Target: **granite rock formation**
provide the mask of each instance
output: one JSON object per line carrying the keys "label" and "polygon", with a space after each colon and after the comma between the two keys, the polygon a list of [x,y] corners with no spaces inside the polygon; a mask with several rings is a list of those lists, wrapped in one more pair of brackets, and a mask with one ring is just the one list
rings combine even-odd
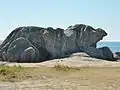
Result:
{"label": "granite rock formation", "polygon": [[114,57],[118,60],[120,60],[120,52],[115,52],[115,56]]}
{"label": "granite rock formation", "polygon": [[107,33],[103,30],[99,28],[98,29],[94,29],[94,28],[88,25],[81,24],[77,24],[73,26],[70,26],[66,29],[65,30],[60,28],[54,29],[51,27],[45,28],[32,26],[24,27],[19,27],[12,31],[0,46],[0,57],[3,61],[22,62],[39,62],[56,58],[66,57],[72,53],[79,52],[85,52],[91,56],[92,57],[104,59],[113,60],[113,55],[109,48],[104,47],[99,49],[97,48],[96,47],[97,42],[98,42],[103,39],[103,37],[107,35]]}

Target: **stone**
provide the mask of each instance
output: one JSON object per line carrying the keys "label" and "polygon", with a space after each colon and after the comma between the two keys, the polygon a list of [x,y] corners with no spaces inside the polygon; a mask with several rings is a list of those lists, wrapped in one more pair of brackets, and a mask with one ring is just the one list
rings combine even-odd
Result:
{"label": "stone", "polygon": [[28,47],[28,48],[24,50],[22,54],[20,54],[20,61],[23,62],[34,62],[34,61],[36,57],[36,52],[34,48],[32,47]]}
{"label": "stone", "polygon": [[84,49],[83,49],[85,53],[86,53],[91,57],[95,58],[108,60],[113,61],[115,60],[112,52],[108,47],[95,48],[93,47],[84,47]]}
{"label": "stone", "polygon": [[115,58],[120,60],[120,52],[115,52]]}
{"label": "stone", "polygon": [[[88,25],[81,24],[77,24],[73,26],[70,26],[66,29],[65,30],[60,28],[53,29],[52,27],[45,28],[32,26],[23,27],[19,27],[12,31],[8,36],[3,42],[0,46],[0,57],[2,57],[2,59],[6,61],[19,62],[39,62],[52,59],[64,57],[68,56],[73,53],[80,52],[85,52],[94,57],[95,56],[95,58],[99,58],[106,59],[111,60],[112,54],[111,51],[107,49],[98,49],[96,50],[96,43],[103,39],[103,37],[107,35],[107,34],[104,30],[99,28],[95,29],[92,27]],[[106,54],[105,51],[106,50],[110,53],[108,56],[107,54],[106,58],[103,57],[102,54]],[[95,51],[97,55],[92,55],[92,51]],[[89,48],[89,50],[86,49]],[[109,56],[110,54],[111,54],[111,56]]]}
{"label": "stone", "polygon": [[112,61],[113,61],[117,60],[115,59],[113,54],[109,47],[103,47],[101,48],[97,48],[102,51],[103,55],[103,57],[101,57],[101,58]]}
{"label": "stone", "polygon": [[120,56],[120,52],[115,52],[116,55]]}
{"label": "stone", "polygon": [[[33,60],[39,59],[40,55],[39,50],[38,52],[37,48],[36,48],[25,38],[21,37],[19,38],[18,38],[11,43],[8,48],[6,57],[8,61],[17,62],[15,61],[20,62],[26,62],[25,59],[28,61],[28,59],[30,59],[32,63],[33,62],[35,61]],[[43,59],[42,57],[41,59]]]}

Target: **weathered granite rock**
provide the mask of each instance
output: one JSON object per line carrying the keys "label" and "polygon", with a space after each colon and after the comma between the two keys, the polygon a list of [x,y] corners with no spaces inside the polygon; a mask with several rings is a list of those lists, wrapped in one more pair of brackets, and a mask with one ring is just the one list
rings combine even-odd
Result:
{"label": "weathered granite rock", "polygon": [[120,60],[120,52],[115,52],[115,58]]}
{"label": "weathered granite rock", "polygon": [[112,52],[108,47],[97,48],[91,47],[83,47],[84,52],[85,52],[92,57],[95,58],[103,59],[112,61],[115,60]]}
{"label": "weathered granite rock", "polygon": [[120,52],[115,52],[116,55],[120,56]]}
{"label": "weathered granite rock", "polygon": [[[20,61],[22,62],[34,62],[34,59],[35,61],[37,56],[36,55],[36,50],[32,47],[28,47],[27,50],[26,48],[22,54],[20,54]],[[30,61],[30,60],[31,60],[32,61]]]}
{"label": "weathered granite rock", "polygon": [[[70,55],[71,53],[84,51],[85,47],[90,47],[94,48],[89,51],[90,56],[92,53],[90,52],[94,49],[96,49],[96,43],[101,40],[102,40],[103,37],[107,35],[107,33],[103,30],[99,28],[98,29],[94,29],[93,27],[86,25],[80,24],[76,24],[76,25],[68,27],[66,30],[58,28],[56,29],[54,29],[50,27],[46,28],[36,27],[35,26],[21,27],[17,28],[10,33],[10,34],[4,41],[0,47],[0,57],[4,58],[3,59],[3,60],[8,61],[27,62],[35,62],[42,61],[50,59],[65,57],[66,55]],[[101,57],[99,58],[105,59],[111,59],[112,56],[109,56],[110,54],[105,58],[104,57],[99,55],[99,53],[97,55]],[[112,55],[111,51],[108,50],[107,52],[111,53],[111,55]],[[98,51],[98,52],[104,53],[100,51],[99,50],[99,48]]]}
{"label": "weathered granite rock", "polygon": [[3,41],[1,39],[0,41],[0,45],[1,45]]}
{"label": "weathered granite rock", "polygon": [[22,62],[34,62],[38,59],[43,59],[41,55],[40,57],[39,49],[38,51],[36,47],[33,47],[35,46],[31,44],[26,38],[21,37],[19,38],[18,38],[11,43],[8,48],[7,52],[7,56],[6,56],[8,61],[10,61],[15,62],[13,61]]}

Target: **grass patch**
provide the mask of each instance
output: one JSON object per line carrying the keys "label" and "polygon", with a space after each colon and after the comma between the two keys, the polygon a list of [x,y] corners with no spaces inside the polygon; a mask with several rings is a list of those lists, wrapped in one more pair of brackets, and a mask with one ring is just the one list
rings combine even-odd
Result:
{"label": "grass patch", "polygon": [[73,68],[67,65],[58,64],[53,67],[57,70],[60,71],[62,70],[63,71],[67,71]]}
{"label": "grass patch", "polygon": [[12,67],[8,66],[5,66],[1,65],[0,68],[0,78],[1,76],[0,81],[9,81],[13,82],[16,81],[20,81],[21,77],[23,78],[25,73],[25,68],[20,66],[10,66]]}
{"label": "grass patch", "polygon": [[23,67],[19,66],[11,66],[13,67],[7,66],[0,66],[0,75],[5,75],[3,76],[8,75],[12,73],[17,72],[24,69]]}
{"label": "grass patch", "polygon": [[[44,67],[32,68],[34,67],[28,68],[27,68],[20,66],[0,66],[0,81],[11,82],[17,82],[29,79],[41,78],[41,76],[48,76],[50,74],[51,77],[56,76],[60,76],[58,75],[65,76],[66,76],[70,74],[71,73],[76,72],[81,69],[77,68],[74,68],[67,65],[63,65],[59,64],[57,65],[56,65],[52,68]],[[67,72],[65,73],[63,75],[63,72]]]}
{"label": "grass patch", "polygon": [[78,70],[80,71],[82,69],[78,67],[72,67],[67,65],[59,64],[58,64],[53,67],[58,71],[72,71],[70,72]]}
{"label": "grass patch", "polygon": [[[28,83],[30,84],[29,86],[36,84],[36,80],[40,82],[40,86],[42,84],[46,89],[46,84],[47,86],[50,82],[51,83],[51,87],[55,87],[54,85],[61,87],[63,84],[63,88],[66,84],[66,87],[68,87],[76,85],[77,88],[79,84],[80,86],[80,88],[83,84],[83,86],[91,86],[93,85],[97,87],[101,82],[101,86],[99,87],[107,87],[113,85],[115,86],[113,87],[119,87],[120,85],[120,68],[115,67],[117,68],[110,67],[112,68],[93,67],[71,67],[67,65],[59,64],[58,64],[53,67],[54,68],[46,67],[35,67],[27,68],[20,66],[10,66],[12,67],[6,66],[0,66],[0,81],[9,82],[17,82],[25,80],[29,80],[29,82],[31,82],[33,82],[32,84],[30,83]],[[100,88],[100,90],[103,90],[103,88]],[[76,90],[78,89],[75,88],[73,89]],[[27,83],[26,85],[28,85],[29,84]],[[77,90],[82,90],[80,89],[82,88],[79,89]],[[38,82],[37,84],[39,84]],[[55,90],[57,90],[56,88]],[[60,82],[62,83],[59,83]]]}

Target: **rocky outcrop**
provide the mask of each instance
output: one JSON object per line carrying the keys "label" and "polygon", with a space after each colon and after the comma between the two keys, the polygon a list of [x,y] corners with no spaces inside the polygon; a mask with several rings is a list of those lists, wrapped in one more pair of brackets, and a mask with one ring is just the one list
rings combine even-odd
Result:
{"label": "rocky outcrop", "polygon": [[[6,61],[23,62],[40,62],[46,60],[57,58],[65,57],[65,56],[75,52],[83,52],[83,51],[87,53],[91,56],[97,58],[106,59],[110,60],[114,57],[112,57],[112,53],[108,48],[106,49],[96,49],[96,43],[101,40],[102,40],[103,37],[107,35],[107,33],[103,30],[99,28],[98,29],[94,29],[93,27],[86,25],[80,24],[76,24],[78,25],[71,26],[66,29],[66,30],[58,28],[56,29],[54,29],[50,27],[46,28],[36,27],[35,26],[21,27],[17,28],[10,33],[10,34],[4,41],[0,47],[0,58],[1,58]],[[106,51],[107,49],[107,53]]]}
{"label": "rocky outcrop", "polygon": [[36,47],[29,42],[30,41],[25,38],[21,37],[19,38],[18,38],[11,43],[8,48],[7,53],[7,60],[10,61],[26,62],[34,62],[39,59],[44,59],[41,55],[40,57],[39,51]]}
{"label": "rocky outcrop", "polygon": [[98,48],[90,47],[84,47],[83,51],[84,49],[84,53],[85,52],[91,57],[95,58],[108,60],[113,61],[115,60],[113,54],[109,48],[107,47]]}
{"label": "rocky outcrop", "polygon": [[3,41],[1,39],[0,41],[0,45],[1,45]]}
{"label": "rocky outcrop", "polygon": [[120,61],[120,52],[115,52],[115,57],[118,61],[119,58]]}

